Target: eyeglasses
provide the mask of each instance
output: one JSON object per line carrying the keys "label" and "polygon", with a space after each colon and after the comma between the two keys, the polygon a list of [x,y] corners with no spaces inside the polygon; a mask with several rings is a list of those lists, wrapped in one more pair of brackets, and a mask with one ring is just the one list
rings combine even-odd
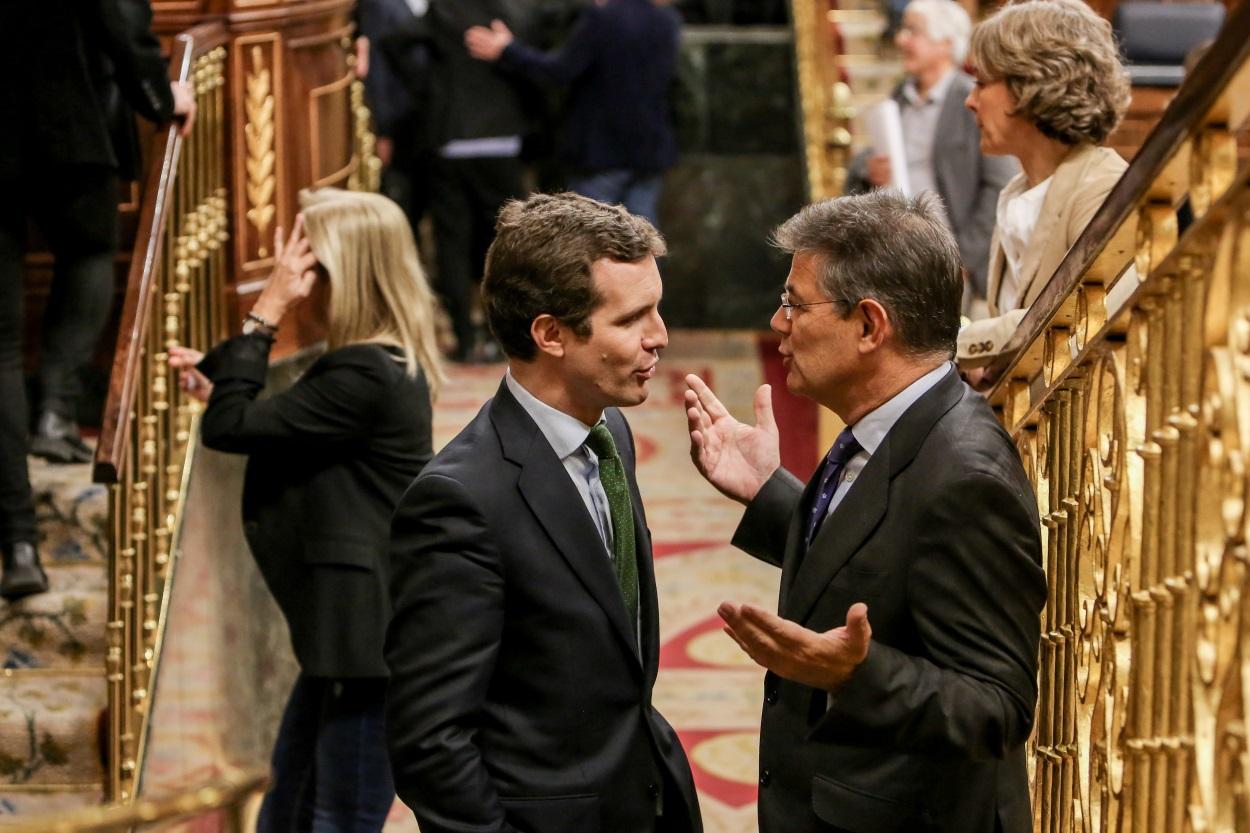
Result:
{"label": "eyeglasses", "polygon": [[783,292],[780,296],[780,307],[784,312],[786,321],[792,320],[792,309],[821,305],[835,304],[839,301],[829,300],[816,302],[800,303],[792,303],[788,292]]}

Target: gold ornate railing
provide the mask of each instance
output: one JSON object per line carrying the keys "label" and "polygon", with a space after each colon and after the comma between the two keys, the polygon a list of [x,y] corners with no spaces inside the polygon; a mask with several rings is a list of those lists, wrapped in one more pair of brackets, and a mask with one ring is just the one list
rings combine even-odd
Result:
{"label": "gold ornate railing", "polygon": [[[1125,175],[1066,258],[992,372],[999,380],[989,395],[1014,437],[1038,492],[1050,593],[1044,616],[1037,721],[1032,747],[1035,829],[1043,831],[1250,831],[1250,584],[1247,569],[1247,479],[1250,460],[1250,165],[1239,163],[1236,136],[1250,116],[1250,4],[1242,4],[1179,93]],[[1194,221],[1179,234],[1177,208],[1186,202]]]}
{"label": "gold ornate railing", "polygon": [[121,802],[132,800],[143,749],[151,683],[157,658],[171,562],[196,411],[195,403],[183,395],[168,368],[167,346],[174,343],[205,349],[223,333],[223,285],[227,263],[225,244],[228,240],[225,100],[226,30],[210,23],[177,36],[170,62],[171,78],[192,83],[199,110],[192,131],[184,140],[172,126],[154,146],[156,155],[144,186],[143,207],[126,292],[104,420],[94,466],[94,480],[109,484],[112,528],[107,658],[108,702],[106,801]]}
{"label": "gold ornate railing", "polygon": [[88,808],[4,826],[6,833],[129,833],[133,830],[156,830],[185,819],[198,818],[217,813],[224,814],[224,824],[214,828],[231,833],[245,833],[247,808],[266,786],[269,777],[264,771],[230,775],[219,781],[185,793],[158,800],[143,800],[132,803]]}
{"label": "gold ornate railing", "polygon": [[840,195],[844,187],[851,143],[850,120],[853,115],[850,88],[844,80],[839,65],[837,35],[831,14],[837,4],[829,0],[790,0],[795,43],[795,61],[804,165],[809,201],[816,201]]}

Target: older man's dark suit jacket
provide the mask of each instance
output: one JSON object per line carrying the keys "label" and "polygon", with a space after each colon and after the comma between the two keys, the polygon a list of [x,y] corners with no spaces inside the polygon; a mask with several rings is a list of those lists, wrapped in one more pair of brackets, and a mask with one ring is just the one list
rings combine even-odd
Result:
{"label": "older man's dark suit jacket", "polygon": [[[614,408],[604,414],[622,457],[633,499],[640,586],[640,622],[629,621],[605,546],[570,477],[542,432],[503,384],[495,397],[418,477],[400,503],[392,523],[393,615],[385,650],[392,677],[387,697],[387,730],[396,790],[415,814],[423,833],[522,831],[529,833],[638,833],[654,830],[690,833],[701,830],[692,776],[676,735],[650,703],[658,664],[657,599],[648,530],[634,476],[634,447],[626,421]],[[657,824],[657,805],[662,804],[665,817]]]}
{"label": "older man's dark suit jacket", "polygon": [[762,719],[759,810],[762,833],[844,830],[859,833],[938,831],[949,833],[1031,832],[1024,749],[1034,714],[1040,612],[1046,596],[1035,498],[1011,442],[984,401],[951,371],[900,417],[834,512],[826,519],[807,553],[802,553],[802,524],[814,492],[783,471],[772,478],[749,507],[734,543],[755,556],[782,566],[780,615],[819,632],[841,625],[852,603],[867,602],[873,637],[868,658],[833,695],[767,674]]}

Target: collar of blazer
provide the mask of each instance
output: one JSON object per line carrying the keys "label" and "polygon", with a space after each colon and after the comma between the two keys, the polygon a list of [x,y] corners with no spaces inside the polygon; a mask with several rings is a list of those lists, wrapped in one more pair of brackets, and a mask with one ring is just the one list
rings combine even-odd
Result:
{"label": "collar of blazer", "polygon": [[[519,494],[569,566],[610,621],[641,669],[643,660],[635,636],[635,623],[629,621],[612,565],[594,523],[585,511],[570,511],[570,507],[583,507],[583,501],[567,472],[539,428],[503,382],[489,405],[490,417],[501,443],[502,457],[520,467],[517,483]],[[642,637],[647,649],[646,672],[653,679],[658,660],[657,605],[649,535],[633,471],[634,463],[627,426],[616,409],[607,409],[604,417],[620,451],[631,493],[637,546]]]}
{"label": "collar of blazer", "polygon": [[[1092,145],[1079,145],[1072,150],[1054,172],[1021,265],[1019,304],[1023,307],[1029,306],[1050,278],[1076,238],[1068,239],[1067,228],[1071,215],[1077,206],[1071,194],[1084,180],[1091,165],[1096,164],[1100,156],[1100,147]],[[993,235],[987,296],[992,317],[1011,311],[998,308],[998,298],[1003,271],[1007,265],[996,224]],[[1005,186],[1003,191],[1016,188],[1025,180],[1021,172]],[[1067,245],[1054,245],[1055,240],[1067,240]]]}
{"label": "collar of blazer", "polygon": [[[802,530],[797,521],[792,521],[784,559],[780,612],[783,617],[798,622],[804,621],[830,582],[875,530],[887,509],[890,482],[912,461],[939,419],[960,401],[967,388],[952,367],[936,385],[913,404],[896,422],[841,502],[823,524],[806,555],[802,554]],[[814,477],[805,490],[796,518],[801,517],[812,498]]]}

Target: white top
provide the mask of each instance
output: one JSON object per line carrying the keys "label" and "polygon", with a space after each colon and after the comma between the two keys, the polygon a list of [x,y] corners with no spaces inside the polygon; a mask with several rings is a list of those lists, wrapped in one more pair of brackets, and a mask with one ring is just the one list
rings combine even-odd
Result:
{"label": "white top", "polygon": [[908,181],[911,195],[925,191],[938,192],[933,163],[933,155],[938,123],[945,96],[956,74],[952,68],[923,96],[919,94],[914,79],[909,78],[902,87],[903,105],[900,109],[900,118],[903,131],[905,152],[908,169]]}
{"label": "white top", "polygon": [[[593,426],[586,425],[576,418],[540,401],[517,381],[509,370],[505,376],[505,384],[521,406],[534,421],[568,473],[603,541],[609,558],[613,555],[611,518],[608,501],[599,478],[598,458],[585,444]],[[598,422],[604,422],[602,415]]]}
{"label": "white top", "polygon": [[830,501],[829,514],[837,507],[896,422],[917,400],[936,385],[951,367],[951,362],[943,362],[936,368],[917,379],[893,397],[862,417],[850,430],[862,449],[845,464],[838,485]]}
{"label": "white top", "polygon": [[1033,187],[1025,190],[1025,179],[1021,177],[1018,184],[1009,184],[1000,194],[997,206],[997,225],[1000,244],[1003,248],[1007,266],[1003,273],[998,296],[998,309],[1004,313],[1019,308],[1024,280],[1020,272],[1022,261],[1039,218],[1044,200],[1053,177],[1049,177]]}

